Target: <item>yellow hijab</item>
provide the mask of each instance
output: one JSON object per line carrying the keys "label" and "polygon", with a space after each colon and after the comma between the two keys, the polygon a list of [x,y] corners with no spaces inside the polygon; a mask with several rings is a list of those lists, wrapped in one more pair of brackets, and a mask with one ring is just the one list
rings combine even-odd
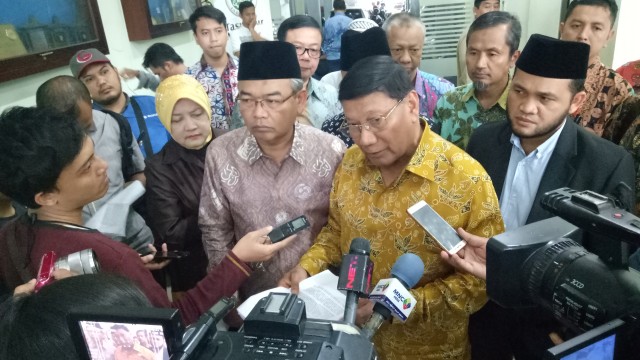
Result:
{"label": "yellow hijab", "polygon": [[[206,112],[210,120],[212,116],[211,108],[208,96],[201,84],[191,76],[181,74],[169,77],[162,81],[156,91],[156,111],[161,122],[170,134],[171,132],[171,122],[173,109],[176,103],[182,99],[187,99],[191,100],[203,108]],[[206,141],[210,141],[212,137],[211,133]]]}

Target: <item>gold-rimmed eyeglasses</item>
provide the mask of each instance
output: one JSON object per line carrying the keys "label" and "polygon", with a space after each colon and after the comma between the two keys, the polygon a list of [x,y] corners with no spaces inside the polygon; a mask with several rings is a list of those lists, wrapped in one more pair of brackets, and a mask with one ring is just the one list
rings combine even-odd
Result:
{"label": "gold-rimmed eyeglasses", "polygon": [[357,138],[361,135],[363,127],[366,130],[374,133],[382,130],[386,127],[388,118],[406,97],[401,99],[388,111],[386,115],[368,120],[361,124],[349,124],[347,118],[339,130],[346,136],[351,136],[351,138]]}
{"label": "gold-rimmed eyeglasses", "polygon": [[294,92],[287,97],[283,99],[268,98],[266,99],[256,99],[244,97],[239,96],[236,100],[240,109],[250,111],[254,110],[259,103],[264,110],[278,110],[281,106],[284,103],[290,99],[298,93]]}

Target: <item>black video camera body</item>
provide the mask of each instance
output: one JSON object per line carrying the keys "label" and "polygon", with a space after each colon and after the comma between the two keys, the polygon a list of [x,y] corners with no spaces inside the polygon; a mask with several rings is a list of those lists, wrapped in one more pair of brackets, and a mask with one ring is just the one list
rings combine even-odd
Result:
{"label": "black video camera body", "polygon": [[619,317],[626,317],[630,327],[638,327],[635,315],[640,313],[640,273],[628,267],[629,245],[640,245],[640,218],[616,206],[614,200],[590,191],[577,191],[567,188],[546,192],[541,201],[543,208],[559,216],[536,222],[491,238],[487,244],[487,294],[493,301],[506,308],[521,308],[539,305],[551,311],[555,318],[576,332],[588,331]]}
{"label": "black video camera body", "polygon": [[260,300],[245,320],[243,328],[240,332],[217,332],[209,342],[198,351],[192,359],[196,360],[233,359],[241,360],[258,359],[288,359],[369,360],[377,357],[373,344],[356,330],[346,324],[306,318],[305,303],[294,294],[280,293],[273,293]]}
{"label": "black video camera body", "polygon": [[78,352],[83,358],[102,358],[93,356],[96,351],[92,342],[92,332],[97,327],[106,329],[114,325],[122,325],[164,335],[165,340],[159,348],[168,352],[171,360],[207,360],[224,359],[245,360],[290,359],[335,360],[372,360],[378,358],[373,344],[350,325],[346,324],[306,318],[305,303],[294,294],[272,293],[260,300],[245,320],[244,328],[239,332],[216,332],[216,323],[223,318],[236,304],[232,299],[224,298],[215,305],[194,324],[185,329],[181,325],[179,313],[174,309],[138,308],[132,309],[91,307],[74,310],[68,317],[69,326]]}

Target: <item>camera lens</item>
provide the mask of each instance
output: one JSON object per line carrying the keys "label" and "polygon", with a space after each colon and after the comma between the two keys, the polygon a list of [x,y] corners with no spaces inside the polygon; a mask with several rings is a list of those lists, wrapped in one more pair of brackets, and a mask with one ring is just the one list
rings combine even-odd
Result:
{"label": "camera lens", "polygon": [[86,249],[58,259],[55,264],[55,269],[65,269],[78,274],[94,274],[100,272],[100,267],[95,252],[91,249]]}
{"label": "camera lens", "polygon": [[622,292],[617,273],[613,271],[597,256],[587,251],[575,241],[563,238],[549,242],[544,246],[533,253],[524,264],[523,271],[525,291],[530,299],[553,312],[556,318],[561,319],[565,324],[581,331],[586,331],[615,317],[626,305],[625,296]]}

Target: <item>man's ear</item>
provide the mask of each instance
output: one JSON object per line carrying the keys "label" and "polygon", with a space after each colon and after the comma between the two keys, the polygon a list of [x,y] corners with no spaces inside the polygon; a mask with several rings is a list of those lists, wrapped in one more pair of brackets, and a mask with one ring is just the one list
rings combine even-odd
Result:
{"label": "man's ear", "polygon": [[585,101],[587,97],[587,95],[585,91],[581,91],[577,93],[573,96],[570,106],[569,113],[569,114],[573,114],[582,107],[582,105]]}
{"label": "man's ear", "polygon": [[559,34],[558,38],[561,39],[562,37],[563,30],[565,25],[565,22],[560,22],[559,26],[559,30],[557,31],[559,31],[558,36]]}
{"label": "man's ear", "polygon": [[41,206],[52,206],[58,203],[58,192],[54,190],[53,191],[45,192],[40,192],[35,195],[34,199],[36,203],[37,204]]}
{"label": "man's ear", "polygon": [[509,67],[511,68],[515,67],[515,64],[521,53],[520,50],[516,50],[513,55],[512,54],[509,63]]}
{"label": "man's ear", "polygon": [[616,30],[612,28],[609,33],[607,39],[607,43],[605,44],[605,48],[607,45],[609,44],[607,44],[610,39],[615,35]]}
{"label": "man's ear", "polygon": [[306,108],[307,104],[307,98],[308,94],[306,89],[302,89],[302,90],[298,92],[295,96],[297,104],[297,113],[299,114],[303,114]]}
{"label": "man's ear", "polygon": [[420,110],[419,106],[420,104],[419,100],[419,96],[415,90],[413,90],[408,93],[406,97],[406,101],[409,107],[411,114],[419,115],[420,114]]}

